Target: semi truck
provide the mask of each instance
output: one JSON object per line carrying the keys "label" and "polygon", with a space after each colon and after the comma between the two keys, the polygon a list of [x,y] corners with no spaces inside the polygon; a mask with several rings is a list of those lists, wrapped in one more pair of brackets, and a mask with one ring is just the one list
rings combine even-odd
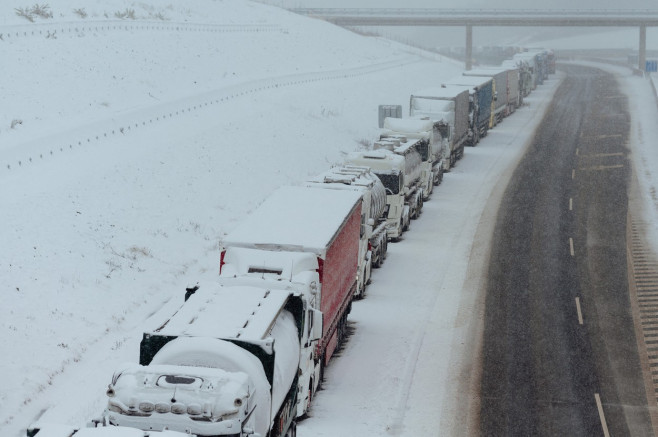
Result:
{"label": "semi truck", "polygon": [[307,336],[305,319],[309,317],[302,294],[286,290],[262,288],[257,280],[245,281],[240,278],[233,283],[208,283],[188,288],[181,307],[157,328],[144,333],[140,346],[140,363],[130,363],[119,368],[114,374],[107,390],[108,401],[106,415],[108,424],[155,431],[170,430],[204,436],[294,436],[296,429],[300,345],[313,339],[314,332]]}
{"label": "semi truck", "polygon": [[386,190],[386,224],[387,236],[389,240],[397,241],[410,226],[410,221],[418,216],[422,207],[421,164],[421,158],[413,143],[400,146],[400,141],[395,139],[375,141],[373,150],[353,152],[347,155],[345,163],[353,165],[370,167],[383,184]]}
{"label": "semi truck", "polygon": [[443,143],[443,139],[441,135],[441,124],[437,122],[433,122],[429,120],[393,118],[385,118],[382,130],[380,132],[380,140],[395,138],[403,140],[403,142],[410,140],[415,141],[415,147],[422,159],[422,173],[421,177],[424,197],[424,200],[428,200],[433,191],[433,187],[441,183],[443,175],[443,156],[442,151]]}
{"label": "semi truck", "polygon": [[501,67],[511,70],[516,70],[517,78],[518,95],[517,108],[523,104],[523,99],[529,95],[532,90],[532,76],[530,72],[529,64],[524,60],[515,60],[509,59],[501,62]]}
{"label": "semi truck", "polygon": [[[486,77],[490,77],[493,79],[494,91],[494,114],[495,124],[499,123],[512,112],[512,106],[516,109],[514,102],[510,102],[510,87],[508,81],[508,70],[504,68],[481,68],[463,72],[463,76]],[[517,92],[518,94],[518,87],[516,87]]]}
{"label": "semi truck", "polygon": [[373,267],[380,267],[384,260],[387,252],[386,209],[386,191],[380,179],[373,173],[369,167],[349,165],[342,165],[333,168],[309,180],[305,186],[325,189],[358,191],[362,195],[361,218],[361,227],[359,249],[359,271],[355,298],[364,298],[366,285],[370,283]]}
{"label": "semi truck", "polygon": [[440,87],[426,89],[416,92],[410,96],[410,106],[409,115],[413,118],[426,119],[440,123],[441,135],[445,140],[443,154],[444,171],[449,171],[464,154],[464,144],[468,141],[469,125],[469,92],[462,87],[445,85]]}
{"label": "semi truck", "polygon": [[514,55],[512,60],[518,63],[523,62],[526,66],[528,72],[530,76],[530,87],[532,91],[539,85],[543,83],[543,74],[541,64],[541,59],[536,53],[532,52],[522,52]]}
{"label": "semi truck", "polygon": [[359,247],[361,224],[362,193],[355,191],[323,190],[301,186],[278,188],[235,229],[224,237],[220,245],[220,278],[250,275],[261,275],[279,281],[300,275],[310,277],[306,286],[311,288],[309,307],[319,312],[322,317],[321,335],[317,341],[303,345],[301,363],[312,362],[313,371],[301,375],[299,384],[302,388],[297,415],[304,415],[320,382],[324,369],[338,346],[345,339],[347,319],[357,286]]}
{"label": "semi truck", "polygon": [[488,77],[466,76],[461,75],[447,82],[448,85],[465,86],[469,91],[469,140],[467,144],[471,146],[476,146],[480,139],[486,136],[490,128],[493,127],[494,102],[494,93],[493,78]]}

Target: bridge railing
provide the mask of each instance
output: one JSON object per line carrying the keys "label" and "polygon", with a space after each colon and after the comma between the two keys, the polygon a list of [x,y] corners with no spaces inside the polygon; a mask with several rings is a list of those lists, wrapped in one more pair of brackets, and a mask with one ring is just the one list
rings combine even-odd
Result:
{"label": "bridge railing", "polygon": [[427,16],[485,17],[496,17],[500,16],[515,17],[586,17],[605,17],[638,18],[654,17],[658,16],[658,9],[506,9],[482,8],[478,9],[434,8],[293,8],[289,11],[302,15],[313,15],[326,17],[337,16],[399,16],[404,17]]}

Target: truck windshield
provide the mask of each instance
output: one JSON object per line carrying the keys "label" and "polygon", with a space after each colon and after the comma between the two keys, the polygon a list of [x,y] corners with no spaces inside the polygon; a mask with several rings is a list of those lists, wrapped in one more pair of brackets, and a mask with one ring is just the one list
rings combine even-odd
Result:
{"label": "truck windshield", "polygon": [[383,174],[377,173],[377,175],[386,189],[387,194],[399,194],[400,190],[400,174]]}

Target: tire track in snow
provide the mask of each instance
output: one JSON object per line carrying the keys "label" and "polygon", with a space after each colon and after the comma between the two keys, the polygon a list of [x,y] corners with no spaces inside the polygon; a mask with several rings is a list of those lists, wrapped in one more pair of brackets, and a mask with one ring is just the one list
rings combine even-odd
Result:
{"label": "tire track in snow", "polygon": [[400,59],[353,68],[296,74],[255,80],[195,95],[121,114],[111,118],[38,139],[24,142],[16,142],[0,153],[0,169],[6,172],[11,171],[60,153],[96,143],[109,138],[127,135],[133,131],[197,111],[207,109],[217,105],[224,105],[237,98],[262,92],[298,86],[305,86],[315,83],[354,78],[404,66],[421,61],[419,57],[406,57]]}

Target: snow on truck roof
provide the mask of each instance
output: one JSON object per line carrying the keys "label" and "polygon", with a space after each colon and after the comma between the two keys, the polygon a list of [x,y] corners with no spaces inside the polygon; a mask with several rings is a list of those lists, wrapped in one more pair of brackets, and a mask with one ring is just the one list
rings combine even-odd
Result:
{"label": "snow on truck roof", "polygon": [[405,162],[405,157],[395,153],[387,149],[376,149],[367,151],[351,152],[346,156],[346,161],[358,165],[362,165],[369,166],[376,173],[386,173],[399,172],[404,170]]}
{"label": "snow on truck roof", "polygon": [[384,121],[383,129],[388,129],[392,131],[414,133],[432,131],[434,122],[426,120],[407,118],[397,118],[387,117]]}
{"label": "snow on truck roof", "polygon": [[476,76],[491,77],[504,72],[508,72],[508,68],[494,67],[475,69],[463,72],[463,76]]}
{"label": "snow on truck roof", "polygon": [[410,138],[403,135],[398,135],[394,134],[388,136],[384,135],[379,141],[375,141],[373,145],[373,150],[390,150],[399,155],[404,155],[415,150],[415,147],[423,138]]}
{"label": "snow on truck roof", "polygon": [[313,184],[330,184],[334,183],[339,184],[343,184],[347,186],[366,187],[372,186],[375,182],[374,178],[377,178],[370,172],[370,168],[366,166],[343,165],[343,166],[334,167],[308,180],[305,184],[305,186],[316,186]]}
{"label": "snow on truck roof", "polygon": [[222,240],[222,246],[227,247],[232,246],[310,252],[323,256],[352,210],[361,203],[361,193],[354,191],[322,190],[300,186],[290,186],[277,189],[255,210],[246,217],[241,224]]}
{"label": "snow on truck roof", "polygon": [[492,81],[493,79],[492,77],[474,76],[467,76],[461,75],[463,76],[458,76],[448,81],[447,80],[447,84],[452,85],[459,85],[475,87],[480,87]]}
{"label": "snow on truck roof", "polygon": [[283,290],[269,290],[262,287],[233,285],[228,287],[218,283],[203,283],[200,287],[164,325],[152,332],[159,335],[199,337],[209,337],[225,339],[264,340],[269,336],[273,322],[282,310],[291,292]]}
{"label": "snow on truck roof", "polygon": [[424,89],[418,91],[413,93],[411,97],[414,98],[439,99],[453,99],[460,94],[467,91],[457,85],[451,85],[447,84],[447,85],[439,87],[435,87]]}

